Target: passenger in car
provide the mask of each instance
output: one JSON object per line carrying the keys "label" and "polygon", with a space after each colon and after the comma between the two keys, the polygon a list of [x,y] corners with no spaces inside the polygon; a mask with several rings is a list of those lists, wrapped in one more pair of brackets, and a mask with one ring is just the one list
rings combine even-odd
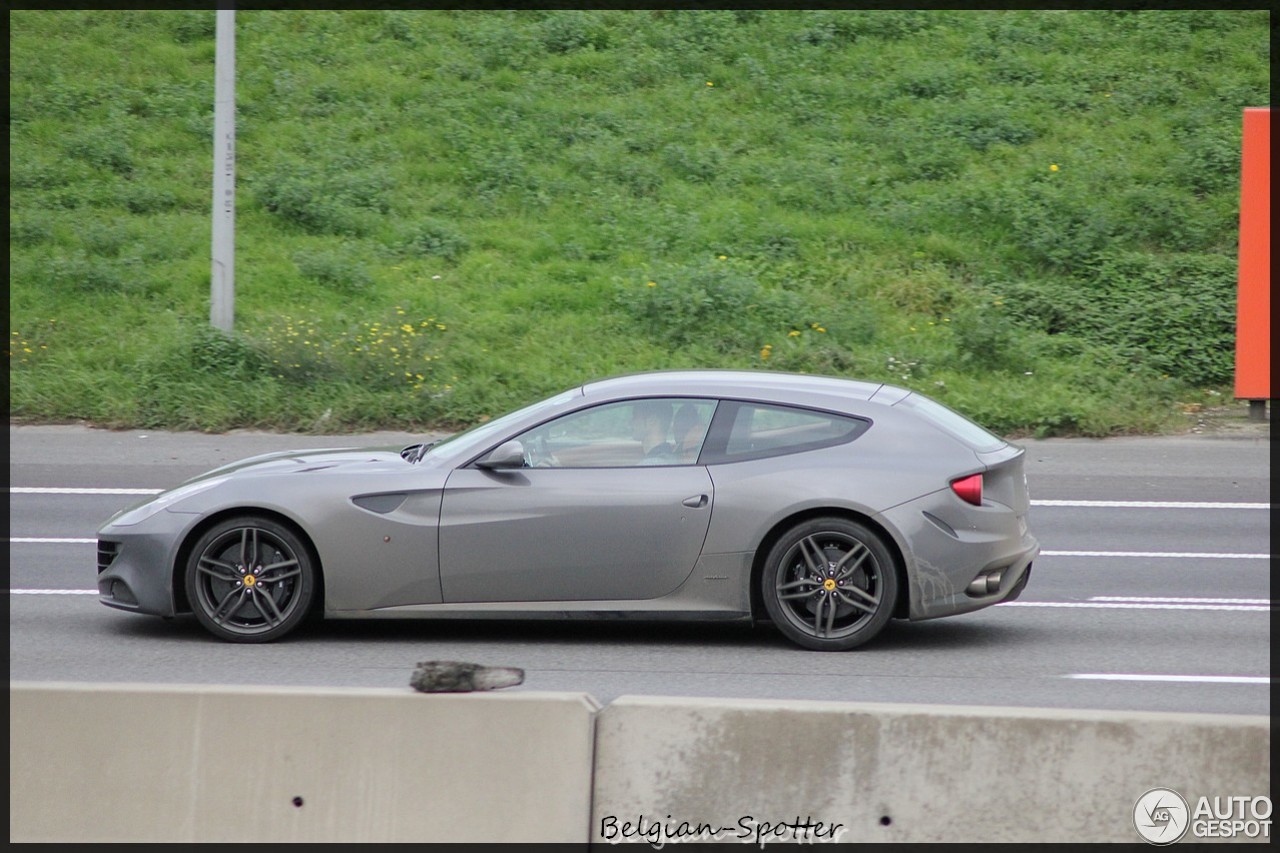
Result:
{"label": "passenger in car", "polygon": [[667,439],[672,420],[673,407],[670,402],[658,400],[645,400],[637,403],[633,409],[632,424],[633,437],[641,442],[645,464],[662,464],[672,461],[675,449]]}
{"label": "passenger in car", "polygon": [[676,411],[673,421],[673,432],[675,440],[675,452],[681,462],[692,463],[696,461],[707,426],[699,414],[696,405],[687,402]]}

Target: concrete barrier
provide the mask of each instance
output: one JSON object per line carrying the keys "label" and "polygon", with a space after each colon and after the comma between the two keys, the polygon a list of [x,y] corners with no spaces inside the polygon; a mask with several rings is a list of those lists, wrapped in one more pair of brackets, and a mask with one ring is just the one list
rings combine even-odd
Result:
{"label": "concrete barrier", "polygon": [[422,694],[409,690],[10,683],[10,842],[552,841],[573,843],[634,841],[658,845],[701,838],[733,842],[1140,842],[1134,823],[1134,804],[1150,788],[1167,786],[1188,799],[1270,796],[1270,718],[1247,716],[789,701],[623,697],[603,709],[586,694],[535,693]]}
{"label": "concrete barrier", "polygon": [[404,690],[10,683],[10,842],[222,842],[517,841],[584,842],[588,833],[594,700],[583,694],[522,693],[425,694]]}
{"label": "concrete barrier", "polygon": [[1142,842],[1134,827],[1134,806],[1148,789],[1167,786],[1185,796],[1194,810],[1195,796],[1270,796],[1270,721],[1268,717],[1007,708],[621,697],[602,710],[597,719],[592,833],[595,841],[679,841],[698,836],[738,842],[825,841],[858,842]]}

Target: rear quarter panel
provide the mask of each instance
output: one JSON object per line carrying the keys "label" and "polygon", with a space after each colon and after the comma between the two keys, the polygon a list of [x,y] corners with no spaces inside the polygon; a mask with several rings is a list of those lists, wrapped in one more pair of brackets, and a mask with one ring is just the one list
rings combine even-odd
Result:
{"label": "rear quarter panel", "polygon": [[983,468],[972,451],[955,439],[914,419],[889,412],[877,417],[868,431],[850,443],[818,450],[763,459],[712,465],[708,467],[716,487],[714,509],[704,552],[709,554],[754,551],[774,527],[796,513],[825,509],[849,511],[875,518],[887,527],[901,549],[907,550],[902,534],[881,516],[886,510],[933,492],[949,488],[949,479]]}

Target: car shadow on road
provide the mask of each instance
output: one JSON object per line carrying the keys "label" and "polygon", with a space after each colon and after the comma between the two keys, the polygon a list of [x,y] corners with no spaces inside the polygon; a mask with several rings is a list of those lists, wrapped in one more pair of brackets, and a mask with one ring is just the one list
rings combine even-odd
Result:
{"label": "car shadow on road", "polygon": [[[640,646],[659,646],[727,651],[803,651],[768,623],[656,621],[621,619],[422,619],[315,620],[302,626],[290,636],[271,645],[278,647],[355,643],[368,645],[418,643],[468,644],[486,646],[530,643],[594,648]],[[1025,646],[1043,635],[1046,630],[1025,624],[1003,623],[996,617],[984,614],[921,622],[891,621],[881,634],[855,651],[860,654],[971,650],[993,647]],[[114,620],[109,629],[124,639],[223,644],[204,630],[192,616],[181,616],[171,619],[143,618]]]}
{"label": "car shadow on road", "polygon": [[[715,648],[721,650],[801,650],[769,624],[610,620],[422,620],[330,620],[305,626],[297,635],[283,642],[350,642],[373,643],[437,642],[489,644],[535,643],[598,647],[607,646],[654,645]],[[1025,624],[1000,624],[998,619],[960,618],[913,623],[895,620],[877,637],[856,651],[863,653],[940,650],[969,650],[1029,643],[1042,634],[1042,630]]]}

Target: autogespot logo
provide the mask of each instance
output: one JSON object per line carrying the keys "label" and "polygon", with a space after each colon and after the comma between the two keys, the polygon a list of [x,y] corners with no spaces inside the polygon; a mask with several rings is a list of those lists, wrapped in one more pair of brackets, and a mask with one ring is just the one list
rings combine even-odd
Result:
{"label": "autogespot logo", "polygon": [[1190,817],[1188,804],[1182,796],[1173,790],[1165,788],[1154,788],[1143,794],[1137,801],[1134,808],[1134,825],[1140,835],[1148,842],[1155,845],[1167,845],[1179,841],[1187,831]]}

